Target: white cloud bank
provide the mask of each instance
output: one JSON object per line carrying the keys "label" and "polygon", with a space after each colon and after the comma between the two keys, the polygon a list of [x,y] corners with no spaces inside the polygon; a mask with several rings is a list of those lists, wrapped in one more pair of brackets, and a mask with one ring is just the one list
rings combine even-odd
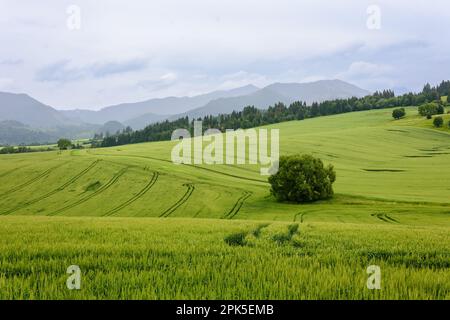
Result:
{"label": "white cloud bank", "polygon": [[[251,83],[260,86],[276,81],[301,81],[325,78],[341,78],[371,90],[400,86],[416,89],[426,81],[434,82],[450,77],[450,43],[443,37],[450,26],[450,13],[447,1],[439,0],[432,3],[417,0],[377,1],[381,11],[380,30],[367,29],[367,9],[372,1],[350,0],[346,1],[236,0],[221,1],[195,0],[188,1],[162,0],[125,2],[116,0],[40,1],[28,1],[0,0],[0,39],[2,46],[0,53],[0,90],[28,93],[49,104],[58,107],[84,107],[96,109],[104,105],[170,95],[190,95],[217,89],[226,89]],[[80,7],[80,29],[71,30],[67,26],[67,9],[71,4]]]}

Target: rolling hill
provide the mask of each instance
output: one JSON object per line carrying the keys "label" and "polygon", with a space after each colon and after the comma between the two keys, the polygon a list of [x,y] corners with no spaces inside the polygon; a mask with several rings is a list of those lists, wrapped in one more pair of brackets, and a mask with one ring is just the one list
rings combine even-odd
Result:
{"label": "rolling hill", "polygon": [[[259,175],[259,167],[252,165],[175,165],[170,160],[171,142],[146,143],[101,149],[89,149],[0,156],[0,284],[0,298],[74,299],[283,299],[449,299],[450,279],[449,220],[450,204],[449,174],[444,169],[450,159],[450,133],[446,130],[434,130],[428,121],[414,116],[417,108],[407,108],[408,117],[394,122],[389,109],[350,113],[282,123],[266,127],[280,129],[281,154],[310,153],[335,166],[337,177],[334,199],[303,205],[277,203],[270,195],[266,178]],[[83,290],[67,290],[65,286],[65,269],[72,264],[78,264],[83,272]],[[368,290],[366,268],[370,265],[380,266],[382,273],[382,290]]]}
{"label": "rolling hill", "polygon": [[17,121],[11,120],[6,120],[4,121],[0,121],[0,145],[15,145],[24,144],[28,145],[33,144],[42,144],[53,141],[58,138],[51,134],[41,131],[32,129],[28,126],[24,124]]}
{"label": "rolling hill", "polygon": [[[174,204],[181,201],[169,216],[216,218],[224,217],[241,197],[251,193],[238,212],[233,213],[233,218],[291,220],[298,211],[298,206],[278,203],[268,196],[268,186],[266,178],[259,175],[259,167],[252,165],[237,166],[217,165],[178,166],[171,163],[170,158],[172,142],[155,142],[100,149],[74,150],[58,154],[52,152],[28,155],[16,155],[10,158],[1,158],[2,173],[12,172],[3,177],[0,192],[2,196],[3,211],[12,214],[71,215],[160,216]],[[421,214],[432,213],[443,205],[449,206],[450,191],[440,169],[448,162],[450,155],[449,133],[410,124],[410,117],[396,122],[391,120],[390,109],[345,114],[277,124],[266,127],[280,129],[280,154],[301,153],[311,153],[335,165],[338,177],[335,188],[337,198],[330,202],[302,206],[302,210],[318,210],[318,214],[310,215],[309,219],[317,220],[333,211],[329,219],[372,221],[373,202],[405,222],[411,219],[409,210],[415,212],[416,203],[425,203]],[[41,196],[52,189],[57,189],[58,197],[50,196],[28,205],[28,195]],[[128,205],[114,212],[109,212],[137,194],[141,194]],[[76,179],[65,188],[58,189],[59,185],[72,176]],[[404,209],[398,210],[392,203],[398,201],[405,204],[407,214],[403,215]],[[158,179],[149,191],[145,189],[152,179]],[[18,164],[29,164],[25,169],[14,171]],[[361,210],[361,215],[355,218],[355,210]],[[88,172],[78,176],[85,168],[90,168]],[[19,189],[16,181],[25,181]],[[44,181],[48,191],[40,187]],[[69,178],[64,172],[72,173]],[[360,204],[355,206],[346,202]]]}

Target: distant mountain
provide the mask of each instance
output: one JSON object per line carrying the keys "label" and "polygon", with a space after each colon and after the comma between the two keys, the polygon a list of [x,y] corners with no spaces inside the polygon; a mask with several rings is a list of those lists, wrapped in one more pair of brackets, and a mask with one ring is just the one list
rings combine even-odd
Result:
{"label": "distant mountain", "polygon": [[355,97],[362,97],[368,95],[370,92],[349,83],[339,80],[322,80],[320,81],[305,83],[275,83],[264,88],[263,90],[267,89],[276,92],[285,97],[290,101],[300,100],[306,102],[308,105],[314,102],[319,102],[336,99]]}
{"label": "distant mountain", "polygon": [[123,123],[127,126],[129,126],[134,129],[137,130],[141,129],[152,123],[158,122],[159,121],[163,121],[169,118],[167,115],[162,115],[151,113],[146,113],[148,114],[141,115],[135,118],[126,121]]}
{"label": "distant mountain", "polygon": [[118,131],[122,131],[125,127],[123,124],[117,121],[109,121],[107,122],[97,130],[97,133],[102,133],[107,134],[105,133],[114,134],[118,132]]}
{"label": "distant mountain", "polygon": [[38,130],[34,130],[28,126],[24,124],[17,121],[7,120],[9,121],[0,121],[0,145],[14,145],[25,144],[29,145],[34,144],[42,144],[51,142],[55,141],[55,137],[50,134]]}
{"label": "distant mountain", "polygon": [[[69,118],[88,123],[102,124],[113,120],[123,122],[130,121],[139,125],[145,121],[137,118],[144,115],[144,118],[157,121],[163,119],[163,115],[167,116],[180,113],[203,106],[212,100],[224,97],[230,97],[247,95],[260,89],[252,85],[242,87],[226,91],[216,91],[201,95],[190,97],[171,97],[154,99],[133,103],[125,103],[106,107],[98,111],[82,110],[69,110],[61,111],[62,114]],[[152,118],[150,114],[159,115]]]}
{"label": "distant mountain", "polygon": [[0,92],[0,144],[4,145],[29,144],[55,142],[61,137],[65,137],[74,139],[91,137],[97,129],[98,125],[87,124],[68,119],[56,109],[44,104],[25,94],[19,94]]}
{"label": "distant mountain", "polygon": [[211,101],[202,107],[191,110],[182,114],[178,114],[171,117],[171,119],[175,119],[186,116],[190,118],[196,118],[211,115],[226,114],[235,111],[240,111],[246,106],[253,105],[258,108],[264,109],[273,104],[279,102],[288,102],[288,98],[266,87],[251,94],[236,97],[215,99]]}
{"label": "distant mountain", "polygon": [[322,80],[309,83],[274,83],[250,94],[238,97],[224,98],[214,100],[202,107],[194,109],[182,114],[172,116],[171,119],[179,118],[185,116],[192,118],[202,117],[206,115],[214,115],[230,113],[233,111],[240,111],[246,106],[252,105],[261,109],[265,109],[278,102],[282,102],[288,104],[298,100],[303,101],[309,104],[316,102],[341,98],[360,97],[367,96],[370,92],[348,83],[340,80]]}
{"label": "distant mountain", "polygon": [[14,120],[35,128],[48,128],[73,124],[73,123],[62,114],[56,110],[49,106],[44,104],[25,94],[19,94],[0,92],[0,121],[9,120]]}
{"label": "distant mountain", "polygon": [[310,83],[275,83],[260,89],[252,85],[242,87],[226,91],[218,91],[191,97],[171,97],[147,100],[141,102],[120,104],[104,108],[99,111],[81,110],[59,111],[34,99],[26,94],[17,94],[0,92],[0,143],[5,144],[36,143],[53,142],[62,137],[73,139],[92,137],[95,133],[104,132],[114,133],[118,130],[122,130],[126,126],[130,126],[134,129],[140,129],[152,123],[159,121],[176,119],[187,116],[193,118],[209,115],[227,114],[233,111],[241,111],[245,106],[252,105],[263,110],[279,101],[288,104],[297,100],[305,101],[309,104],[337,98],[362,97],[370,93],[346,82],[338,80],[324,80]]}

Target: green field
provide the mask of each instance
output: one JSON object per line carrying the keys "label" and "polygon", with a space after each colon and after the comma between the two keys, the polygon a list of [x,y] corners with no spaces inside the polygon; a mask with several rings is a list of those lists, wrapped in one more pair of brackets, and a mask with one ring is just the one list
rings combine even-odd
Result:
{"label": "green field", "polygon": [[[277,124],[267,127],[280,129],[280,154],[309,153],[333,164],[336,171],[335,198],[308,205],[279,204],[270,196],[267,178],[260,176],[258,166],[200,165],[175,165],[169,160],[173,142],[146,143],[101,149],[91,149],[7,155],[0,156],[0,298],[146,298],[155,299],[188,298],[309,299],[320,298],[355,299],[388,298],[450,299],[450,173],[446,170],[450,162],[450,132],[449,128],[433,129],[432,120],[418,118],[416,108],[407,108],[407,118],[395,121],[391,117],[392,109],[358,112]],[[79,265],[84,273],[82,291],[70,291],[65,288],[66,268],[73,264]],[[382,271],[382,290],[366,289],[366,267],[372,264],[379,265]],[[233,247],[223,239],[238,232],[243,232],[244,243]],[[298,224],[298,231],[289,235],[288,227]]]}

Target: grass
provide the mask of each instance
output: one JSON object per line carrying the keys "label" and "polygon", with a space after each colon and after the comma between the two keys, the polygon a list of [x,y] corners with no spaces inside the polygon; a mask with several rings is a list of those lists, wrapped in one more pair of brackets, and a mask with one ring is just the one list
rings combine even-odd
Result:
{"label": "grass", "polygon": [[[304,205],[280,204],[270,195],[267,179],[259,175],[259,167],[248,165],[173,165],[169,159],[173,142],[146,143],[101,149],[90,149],[7,155],[0,156],[0,298],[58,298],[167,299],[171,298],[278,299],[323,298],[336,299],[449,299],[449,294],[450,174],[446,169],[450,161],[450,134],[446,128],[434,129],[431,121],[418,117],[416,108],[406,108],[407,118],[393,121],[390,109],[359,112],[266,126],[280,129],[280,154],[310,153],[335,166],[337,176],[334,199]],[[77,293],[65,288],[66,268],[77,263],[85,273],[83,289]],[[382,290],[375,292],[365,288],[366,269],[369,264],[380,265],[383,275]]]}
{"label": "grass", "polygon": [[[2,217],[0,245],[0,299],[293,299],[450,299],[449,233],[447,228],[435,227],[411,227],[389,224],[304,223],[289,241],[278,242],[274,238],[275,234],[289,234],[289,223],[272,222],[256,237],[250,232],[260,225],[252,221],[238,221],[197,219],[48,217]],[[81,291],[66,290],[66,269],[71,265],[81,266]],[[368,290],[366,268],[373,264],[381,266],[382,290],[376,291]],[[226,243],[227,235],[246,233],[245,244]]]}

